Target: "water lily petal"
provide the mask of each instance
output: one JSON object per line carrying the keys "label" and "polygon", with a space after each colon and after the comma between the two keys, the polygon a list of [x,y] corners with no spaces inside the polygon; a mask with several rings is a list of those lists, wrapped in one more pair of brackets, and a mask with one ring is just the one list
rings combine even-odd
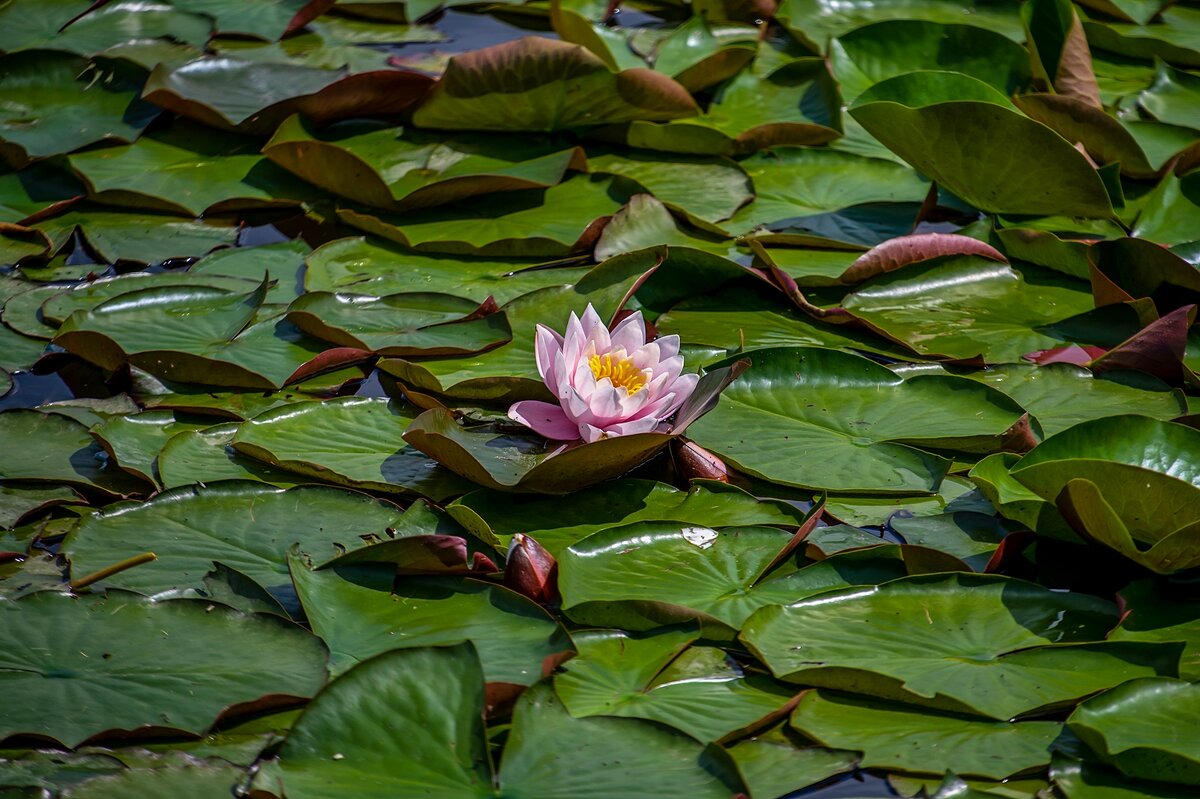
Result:
{"label": "water lily petal", "polygon": [[657,428],[659,421],[656,417],[651,416],[642,419],[617,423],[604,428],[603,433],[607,436],[618,436],[652,432]]}
{"label": "water lily petal", "polygon": [[571,441],[580,438],[580,428],[568,418],[560,406],[545,402],[533,400],[515,402],[510,408],[508,414],[510,418],[531,428],[540,435],[553,440]]}
{"label": "water lily petal", "polygon": [[614,349],[621,349],[630,354],[645,344],[646,336],[645,322],[641,313],[633,313],[621,321],[611,333],[611,342]]}
{"label": "water lily petal", "polygon": [[536,327],[535,342],[535,359],[540,376],[547,385],[556,385],[558,381],[555,369],[556,357],[561,354],[563,345],[563,337],[558,333],[539,323]]}

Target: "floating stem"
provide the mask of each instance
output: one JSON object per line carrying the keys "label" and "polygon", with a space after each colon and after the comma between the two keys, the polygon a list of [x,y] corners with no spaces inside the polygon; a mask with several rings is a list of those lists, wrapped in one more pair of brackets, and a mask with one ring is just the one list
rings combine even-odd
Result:
{"label": "floating stem", "polygon": [[78,590],[131,568],[157,560],[157,555],[152,552],[145,552],[100,569],[90,574],[70,582],[71,590]]}

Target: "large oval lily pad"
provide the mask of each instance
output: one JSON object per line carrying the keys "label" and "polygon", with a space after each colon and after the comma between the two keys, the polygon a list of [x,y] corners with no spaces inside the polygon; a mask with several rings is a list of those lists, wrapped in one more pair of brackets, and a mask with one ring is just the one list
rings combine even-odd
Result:
{"label": "large oval lily pad", "polygon": [[0,729],[0,739],[20,733],[47,737],[72,747],[101,733],[161,729],[199,734],[207,731],[225,709],[271,697],[284,700],[311,697],[325,681],[325,649],[318,639],[278,617],[246,614],[199,600],[155,601],[123,591],[103,596],[76,597],[56,592],[40,592],[19,600],[0,603],[0,622],[7,645],[0,659],[0,683],[9,699]]}

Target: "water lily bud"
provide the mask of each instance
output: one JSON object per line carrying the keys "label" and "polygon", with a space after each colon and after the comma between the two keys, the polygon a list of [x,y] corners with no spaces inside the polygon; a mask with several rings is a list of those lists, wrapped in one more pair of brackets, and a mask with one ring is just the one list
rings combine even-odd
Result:
{"label": "water lily bud", "polygon": [[728,469],[723,461],[711,452],[690,441],[685,441],[676,446],[675,457],[676,466],[681,474],[688,479],[704,479],[715,480],[728,483],[729,479]]}
{"label": "water lily bud", "polygon": [[559,596],[557,581],[557,560],[533,538],[517,532],[510,543],[504,574],[504,585],[509,588],[528,597],[541,605],[556,601]]}

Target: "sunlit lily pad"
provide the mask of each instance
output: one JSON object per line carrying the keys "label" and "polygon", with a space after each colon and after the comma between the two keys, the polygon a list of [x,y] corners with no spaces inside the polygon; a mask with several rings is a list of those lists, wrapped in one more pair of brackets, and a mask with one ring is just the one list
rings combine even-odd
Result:
{"label": "sunlit lily pad", "polygon": [[[919,376],[904,380],[886,368],[858,356],[830,350],[798,347],[762,350],[749,354],[753,365],[723,394],[717,407],[691,427],[689,437],[753,476],[798,487],[862,493],[934,493],[948,469],[945,460],[915,447],[991,452],[1003,447],[1005,434],[1023,417],[1022,408],[995,392],[975,392],[960,378]],[[970,407],[968,414],[955,411],[957,407]]]}
{"label": "sunlit lily pad", "polygon": [[[996,577],[960,575],[917,577],[892,582],[870,590],[852,589],[781,607],[768,607],[751,616],[742,629],[742,637],[778,676],[811,685],[846,690],[1004,720],[1043,708],[1062,704],[1137,677],[1171,673],[1178,656],[1173,647],[1129,647],[1123,644],[1084,644],[1101,636],[1115,618],[1115,609],[1104,601],[1077,595],[1059,595],[1037,585]],[[872,620],[886,618],[896,638],[882,639]],[[989,640],[985,648],[978,643],[981,634]]]}

